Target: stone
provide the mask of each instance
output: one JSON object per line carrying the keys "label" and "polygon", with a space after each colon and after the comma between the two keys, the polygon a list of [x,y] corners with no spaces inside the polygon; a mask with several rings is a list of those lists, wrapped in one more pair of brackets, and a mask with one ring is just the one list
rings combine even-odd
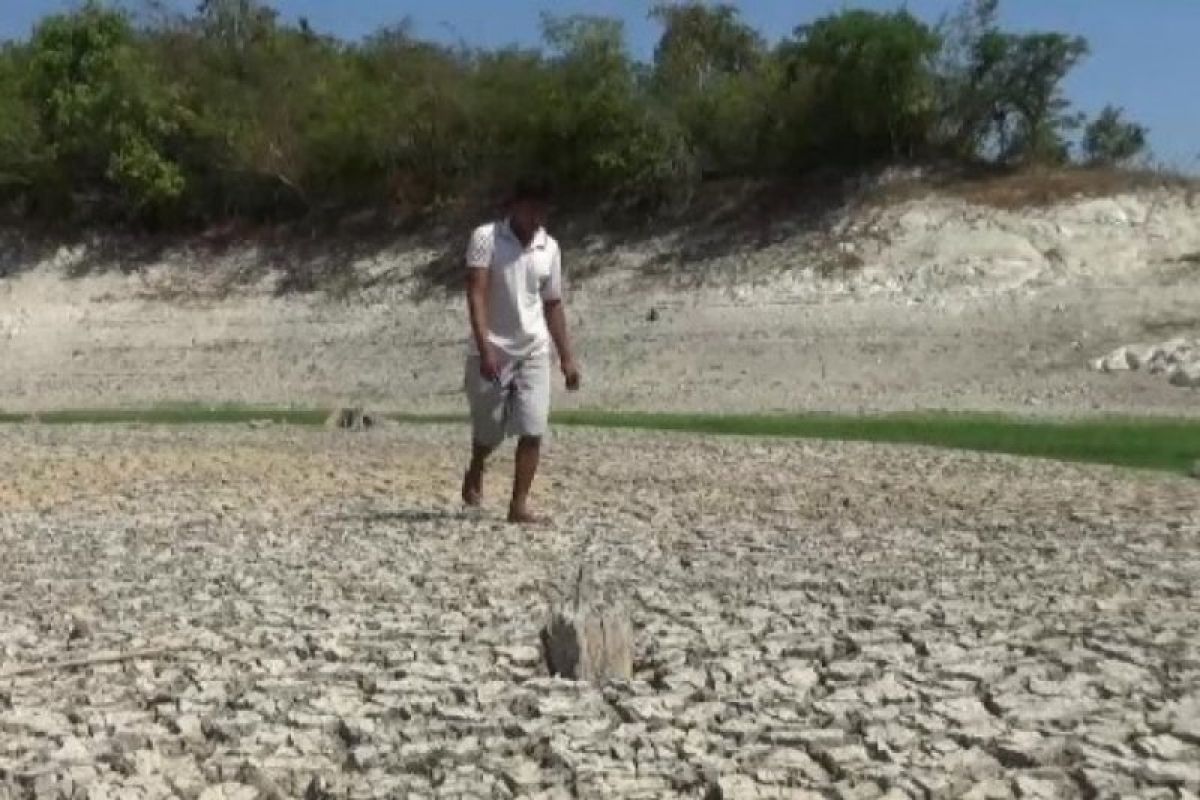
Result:
{"label": "stone", "polygon": [[805,694],[820,682],[820,678],[816,671],[810,667],[804,666],[797,666],[784,670],[779,676],[779,680],[793,690]]}
{"label": "stone", "polygon": [[717,793],[708,795],[723,800],[749,800],[762,797],[761,788],[758,783],[748,776],[744,775],[722,776],[717,784],[718,789]]}
{"label": "stone", "polygon": [[518,645],[507,647],[495,647],[494,652],[497,657],[504,659],[515,665],[530,667],[543,663],[543,654],[535,647],[527,645]]}
{"label": "stone", "polygon": [[947,755],[941,762],[941,768],[948,773],[962,775],[975,780],[995,779],[999,777],[1003,770],[1001,764],[992,756],[978,748],[965,749]]}
{"label": "stone", "polygon": [[851,781],[844,781],[833,788],[836,800],[879,800],[883,795],[883,789],[874,781],[857,782]]}
{"label": "stone", "polygon": [[185,714],[174,721],[171,727],[182,739],[191,742],[201,742],[205,740],[204,727],[201,718],[194,714]]}
{"label": "stone", "polygon": [[934,705],[933,711],[960,726],[967,727],[993,724],[995,720],[991,713],[978,698],[971,697],[942,701]]}
{"label": "stone", "polygon": [[1200,745],[1200,697],[1193,697],[1172,703],[1162,712],[1159,724],[1163,731],[1193,745]]}
{"label": "stone", "polygon": [[1200,788],[1200,763],[1194,761],[1184,762],[1165,761],[1160,759],[1145,759],[1139,764],[1138,773],[1143,779],[1151,783],[1160,784],[1183,785],[1193,788]]}
{"label": "stone", "polygon": [[1172,386],[1183,388],[1200,388],[1200,361],[1194,361],[1189,363],[1179,365],[1172,370],[1169,376],[1169,381]]}
{"label": "stone", "polygon": [[1010,800],[1014,795],[1009,781],[995,778],[977,782],[967,793],[963,795],[963,800]]}
{"label": "stone", "polygon": [[671,724],[676,719],[678,710],[683,708],[688,703],[685,696],[679,695],[674,697],[662,696],[633,697],[618,701],[615,705],[625,722],[646,724],[652,727],[659,727]]}
{"label": "stone", "polygon": [[1109,354],[1093,362],[1092,367],[1095,371],[1110,373],[1122,371],[1128,371],[1130,368],[1130,362],[1128,356],[1128,348],[1124,347],[1120,347],[1113,351]]}
{"label": "stone", "polygon": [[502,777],[507,785],[515,792],[527,791],[532,787],[540,786],[542,779],[542,772],[538,764],[526,758],[522,758],[511,763],[504,769]]}
{"label": "stone", "polygon": [[199,796],[199,800],[256,800],[259,795],[258,790],[251,786],[238,783],[226,783],[208,787]]}
{"label": "stone", "polygon": [[1133,345],[1125,348],[1125,356],[1128,367],[1132,370],[1139,370],[1148,365],[1156,358],[1163,354],[1163,350],[1160,346],[1152,345]]}
{"label": "stone", "polygon": [[828,782],[829,778],[828,772],[802,750],[791,748],[781,748],[770,751],[762,760],[762,765],[769,769],[782,771],[787,773],[789,778],[797,774],[809,781],[820,783]]}
{"label": "stone", "polygon": [[1186,760],[1190,755],[1194,756],[1194,749],[1175,736],[1169,735],[1161,735],[1139,739],[1134,745],[1134,749],[1143,756],[1171,761]]}
{"label": "stone", "polygon": [[1025,769],[1045,765],[1055,758],[1058,749],[1053,742],[1041,734],[1033,731],[1012,731],[993,746],[993,753],[1007,769]]}
{"label": "stone", "polygon": [[1079,781],[1090,797],[1119,797],[1132,792],[1136,789],[1136,783],[1131,777],[1115,772],[1093,768],[1082,768],[1076,772]]}
{"label": "stone", "polygon": [[912,701],[915,696],[913,692],[898,681],[894,674],[888,673],[884,677],[864,688],[862,694],[865,701],[872,706],[903,703]]}
{"label": "stone", "polygon": [[869,673],[873,667],[869,662],[844,660],[831,663],[825,672],[830,679],[838,681],[857,681]]}
{"label": "stone", "polygon": [[348,768],[362,772],[369,770],[379,762],[381,753],[379,749],[372,745],[363,744],[354,747],[350,749],[347,760],[347,764]]}
{"label": "stone", "polygon": [[59,749],[52,754],[51,758],[60,764],[64,763],[75,764],[85,764],[93,760],[93,755],[85,743],[77,737],[71,736],[64,738]]}
{"label": "stone", "polygon": [[870,756],[862,745],[852,744],[818,749],[812,753],[819,763],[836,778],[840,778],[852,773],[855,769],[871,761]]}
{"label": "stone", "polygon": [[88,614],[80,613],[73,613],[70,618],[68,626],[67,638],[69,642],[78,642],[90,639],[93,637],[95,629],[95,622]]}

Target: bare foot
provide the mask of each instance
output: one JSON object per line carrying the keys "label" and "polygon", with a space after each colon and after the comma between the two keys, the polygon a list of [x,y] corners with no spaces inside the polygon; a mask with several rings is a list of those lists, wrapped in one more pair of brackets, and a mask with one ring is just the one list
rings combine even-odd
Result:
{"label": "bare foot", "polygon": [[549,518],[533,514],[526,510],[520,510],[510,507],[508,518],[508,523],[529,527],[544,527],[550,524]]}
{"label": "bare foot", "polygon": [[478,507],[482,504],[483,494],[483,475],[482,470],[468,470],[464,476],[462,488],[462,500],[466,506],[474,508]]}

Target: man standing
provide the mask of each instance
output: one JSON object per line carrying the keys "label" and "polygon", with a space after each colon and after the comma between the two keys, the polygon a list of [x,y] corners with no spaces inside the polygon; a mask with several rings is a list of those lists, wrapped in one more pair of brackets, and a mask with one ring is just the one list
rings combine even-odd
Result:
{"label": "man standing", "polygon": [[562,297],[561,254],[558,244],[545,230],[549,193],[545,185],[533,179],[519,182],[509,202],[507,219],[475,229],[467,253],[467,292],[471,329],[465,381],[473,428],[473,453],[462,485],[463,502],[473,507],[481,504],[486,460],[509,434],[518,437],[514,480],[508,520],[519,525],[541,522],[528,509],[528,496],[539,464],[541,443],[548,429],[551,389],[551,342],[557,352],[568,390],[577,391],[582,380],[571,349]]}

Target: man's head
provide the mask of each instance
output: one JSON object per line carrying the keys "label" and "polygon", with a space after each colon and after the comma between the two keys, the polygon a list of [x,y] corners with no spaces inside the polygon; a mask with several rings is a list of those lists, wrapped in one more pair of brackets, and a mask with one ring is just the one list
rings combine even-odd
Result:
{"label": "man's head", "polygon": [[548,181],[540,177],[528,177],[520,180],[514,185],[508,208],[509,220],[514,232],[523,239],[531,239],[538,230],[546,225],[551,194],[551,190]]}

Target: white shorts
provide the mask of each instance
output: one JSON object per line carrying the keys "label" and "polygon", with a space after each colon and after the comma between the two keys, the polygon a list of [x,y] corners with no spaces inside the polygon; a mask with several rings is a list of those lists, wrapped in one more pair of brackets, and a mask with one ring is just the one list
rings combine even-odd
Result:
{"label": "white shorts", "polygon": [[487,447],[498,447],[507,436],[530,437],[544,437],[548,431],[551,391],[550,357],[549,353],[516,360],[500,353],[500,380],[495,383],[487,380],[480,375],[480,360],[478,356],[469,356],[466,364],[465,385],[471,413],[474,442]]}

